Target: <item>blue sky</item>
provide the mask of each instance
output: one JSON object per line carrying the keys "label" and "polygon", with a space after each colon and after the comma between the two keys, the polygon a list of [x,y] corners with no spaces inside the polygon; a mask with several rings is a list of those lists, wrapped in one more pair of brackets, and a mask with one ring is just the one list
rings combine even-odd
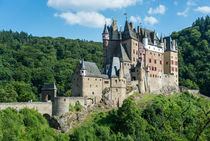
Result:
{"label": "blue sky", "polygon": [[126,11],[129,22],[133,20],[135,27],[141,23],[142,27],[154,30],[159,34],[168,35],[174,31],[178,31],[191,25],[198,17],[210,15],[210,0],[0,0],[0,30],[4,30],[23,31],[36,36],[43,36],[62,37],[74,39],[81,39],[97,41],[102,41],[101,34],[105,22],[109,24],[111,23],[112,17],[118,21],[118,26],[122,25],[124,28],[125,16],[123,15]]}

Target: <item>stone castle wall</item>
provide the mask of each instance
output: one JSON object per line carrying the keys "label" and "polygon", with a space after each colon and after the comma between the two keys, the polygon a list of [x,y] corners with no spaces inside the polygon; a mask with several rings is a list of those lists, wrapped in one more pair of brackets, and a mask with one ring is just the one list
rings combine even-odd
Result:
{"label": "stone castle wall", "polygon": [[73,107],[77,101],[78,102],[84,107],[87,105],[87,102],[85,98],[83,97],[56,97],[53,105],[53,115],[58,116],[60,116],[65,113],[69,112],[69,105],[70,103]]}
{"label": "stone castle wall", "polygon": [[163,92],[162,90],[164,89],[168,89],[168,91],[173,90],[178,92],[179,91],[178,86],[175,81],[175,77],[174,75],[162,74],[160,79],[160,77],[148,77],[148,81],[150,92],[150,93],[154,93],[159,94]]}
{"label": "stone castle wall", "polygon": [[0,103],[0,110],[3,110],[9,107],[13,108],[19,111],[20,110],[26,107],[31,109],[35,109],[42,114],[47,114],[52,115],[52,102],[20,102],[18,103]]}

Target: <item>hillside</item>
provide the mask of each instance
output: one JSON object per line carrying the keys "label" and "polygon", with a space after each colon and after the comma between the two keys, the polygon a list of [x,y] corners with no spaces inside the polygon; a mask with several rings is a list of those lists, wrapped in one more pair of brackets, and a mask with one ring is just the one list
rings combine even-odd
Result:
{"label": "hillside", "polygon": [[[44,118],[37,111],[26,109],[19,111],[9,108],[0,112],[0,141],[21,140],[41,140],[74,141],[84,141],[88,140],[95,141],[147,141],[155,140],[164,141],[172,140],[179,141],[205,141],[210,139],[209,130],[210,132],[210,103],[207,99],[196,97],[186,92],[179,94],[175,94],[165,98],[163,95],[145,95],[137,94],[125,100],[122,106],[118,109],[113,109],[108,112],[100,111],[96,110],[91,112],[84,122],[73,129],[68,133],[57,133],[51,129]],[[140,95],[144,99],[133,100]]]}
{"label": "hillside", "polygon": [[200,92],[205,95],[210,96],[210,43],[210,17],[206,15],[206,18],[199,18],[191,25],[193,26],[182,30],[181,31],[172,33],[172,38],[177,40],[179,48],[179,82],[181,86],[185,86],[192,89],[200,89]]}
{"label": "hillside", "polygon": [[[32,99],[34,101],[39,101],[41,89],[44,83],[51,82],[56,82],[58,89],[58,95],[70,96],[71,92],[71,77],[78,61],[83,58],[88,61],[96,62],[100,69],[102,68],[103,55],[102,50],[102,43],[90,41],[66,39],[61,37],[56,38],[46,37],[36,37],[23,32],[1,31],[0,36],[0,102],[28,101]],[[209,96],[210,76],[209,67],[210,69],[210,19],[208,15],[206,18],[200,18],[193,23],[192,27],[187,28],[180,31],[172,33],[172,38],[177,40],[179,48],[179,75],[180,85],[195,89],[200,89],[201,93]]]}
{"label": "hillside", "polygon": [[62,95],[69,96],[71,93],[71,78],[74,70],[78,61],[84,58],[88,61],[96,62],[100,69],[102,66],[102,44],[96,42],[81,40],[75,40],[67,39],[60,37],[56,38],[46,37],[35,37],[26,33],[22,32],[21,33],[9,31],[1,31],[0,34],[0,94],[0,102],[29,101],[30,99],[35,100],[39,100],[41,89],[44,83],[52,82],[56,82],[58,90],[58,95]]}

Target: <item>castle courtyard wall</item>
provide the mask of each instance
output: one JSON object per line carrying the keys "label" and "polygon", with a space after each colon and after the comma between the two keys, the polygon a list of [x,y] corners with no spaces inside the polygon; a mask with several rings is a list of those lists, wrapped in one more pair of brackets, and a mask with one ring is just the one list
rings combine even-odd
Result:
{"label": "castle courtyard wall", "polygon": [[30,109],[33,109],[38,110],[39,113],[43,114],[47,114],[52,115],[52,102],[19,102],[17,103],[0,103],[0,110],[3,110],[9,107],[13,108],[19,111],[20,110],[26,107]]}

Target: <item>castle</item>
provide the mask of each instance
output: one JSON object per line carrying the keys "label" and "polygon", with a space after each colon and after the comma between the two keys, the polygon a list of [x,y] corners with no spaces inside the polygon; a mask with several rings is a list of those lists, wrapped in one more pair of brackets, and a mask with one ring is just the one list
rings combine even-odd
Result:
{"label": "castle", "polygon": [[0,109],[4,109],[8,107],[12,107],[19,109],[26,107],[38,109],[39,113],[59,116],[69,111],[69,104],[74,105],[78,102],[85,107],[91,106],[102,101],[105,95],[108,101],[112,103],[113,106],[122,106],[123,100],[136,91],[142,93],[157,93],[155,94],[175,92],[179,91],[178,83],[178,50],[176,42],[169,37],[160,37],[160,40],[156,32],[140,27],[134,28],[132,23],[126,20],[123,32],[122,29],[118,30],[117,21],[113,20],[112,25],[108,26],[105,24],[102,35],[103,41],[103,56],[104,60],[102,74],[95,63],[83,60],[79,61],[72,77],[72,93],[71,97],[66,97],[56,96],[57,89],[55,84],[45,84],[42,89],[42,102],[18,103],[0,103]]}
{"label": "castle", "polygon": [[85,97],[87,105],[97,103],[101,100],[103,92],[108,90],[110,94],[109,99],[117,106],[121,106],[123,101],[126,97],[128,86],[132,84],[138,87],[138,91],[141,93],[161,93],[166,88],[178,90],[178,50],[176,42],[169,37],[162,37],[162,34],[159,40],[157,33],[144,28],[138,26],[136,30],[133,26],[133,23],[127,21],[125,22],[124,31],[118,29],[117,21],[113,20],[112,25],[108,27],[105,23],[104,29],[102,34],[103,42],[103,55],[104,61],[102,74],[99,70],[95,63],[82,60],[78,64],[72,78],[72,97]]}

